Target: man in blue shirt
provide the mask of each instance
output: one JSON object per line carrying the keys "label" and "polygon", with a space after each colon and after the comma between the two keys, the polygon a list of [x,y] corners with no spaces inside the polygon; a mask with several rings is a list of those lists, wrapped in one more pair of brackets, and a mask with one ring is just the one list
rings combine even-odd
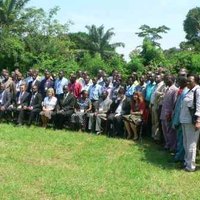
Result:
{"label": "man in blue shirt", "polygon": [[54,87],[56,95],[56,96],[59,100],[60,98],[63,94],[63,87],[66,85],[68,85],[68,81],[64,76],[64,71],[60,71],[58,75],[58,77],[55,82],[55,86]]}

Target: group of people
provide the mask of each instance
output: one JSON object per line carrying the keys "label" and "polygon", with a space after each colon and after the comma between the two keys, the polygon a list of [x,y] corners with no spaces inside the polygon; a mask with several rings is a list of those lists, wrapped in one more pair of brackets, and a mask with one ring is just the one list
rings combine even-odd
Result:
{"label": "group of people", "polygon": [[176,76],[166,73],[165,68],[160,68],[154,72],[150,71],[142,75],[138,79],[136,71],[124,81],[120,73],[114,70],[109,77],[103,70],[99,70],[97,76],[91,78],[87,72],[78,71],[78,72],[70,75],[69,79],[66,78],[64,71],[60,71],[57,76],[46,69],[42,77],[37,69],[30,69],[25,78],[18,68],[10,74],[7,69],[3,69],[0,78],[0,120],[15,121],[18,126],[26,124],[29,126],[34,122],[40,122],[45,129],[51,123],[54,129],[63,129],[64,126],[75,130],[92,132],[98,134],[105,133],[111,137],[120,137],[130,139],[137,140],[143,135],[150,135],[157,144],[164,140],[164,149],[175,153],[174,162],[183,162],[185,170],[191,172],[196,170],[196,166],[195,162],[200,126],[200,94],[199,77],[195,74],[189,74],[187,70],[182,68]]}

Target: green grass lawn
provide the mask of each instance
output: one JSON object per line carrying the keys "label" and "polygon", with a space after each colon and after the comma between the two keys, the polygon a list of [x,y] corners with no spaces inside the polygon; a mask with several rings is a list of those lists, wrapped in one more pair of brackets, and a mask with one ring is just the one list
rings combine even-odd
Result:
{"label": "green grass lawn", "polygon": [[83,133],[79,133],[63,131],[44,130],[44,129],[35,127],[27,128],[25,127],[17,128],[12,125],[0,124],[0,199],[26,199],[55,199],[59,200],[70,199],[121,199],[119,200],[128,199],[174,199],[187,199],[200,199],[200,171],[193,173],[188,173],[177,168],[177,165],[169,162],[170,155],[158,149],[161,148],[147,141],[136,142],[118,139],[111,139],[104,136],[99,136]]}

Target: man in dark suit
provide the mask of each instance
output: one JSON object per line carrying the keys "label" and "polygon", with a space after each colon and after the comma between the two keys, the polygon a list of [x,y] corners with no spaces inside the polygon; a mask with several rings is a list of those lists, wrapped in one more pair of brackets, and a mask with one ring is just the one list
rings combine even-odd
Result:
{"label": "man in dark suit", "polygon": [[63,127],[64,122],[67,121],[69,124],[71,117],[71,116],[74,112],[74,108],[76,103],[76,99],[74,95],[70,92],[68,90],[68,86],[66,85],[64,86],[63,87],[63,94],[59,100],[57,105],[56,110],[53,114],[52,117],[53,117],[54,125],[56,129],[62,129]]}
{"label": "man in dark suit", "polygon": [[28,102],[28,106],[23,106],[23,107],[19,112],[18,119],[18,123],[22,124],[24,120],[26,114],[30,115],[29,116],[28,119],[28,123],[29,127],[31,125],[33,120],[34,120],[41,110],[42,102],[42,96],[38,91],[38,87],[35,85],[33,85],[29,103]]}
{"label": "man in dark suit", "polygon": [[[111,105],[109,111],[108,109],[107,118],[108,132],[109,136],[113,137],[114,136],[118,136],[123,137],[124,135],[124,130],[123,115],[127,115],[130,114],[131,106],[130,101],[125,95],[125,91],[123,87],[121,87],[118,92],[118,97]],[[112,124],[112,128],[111,126]]]}
{"label": "man in dark suit", "polygon": [[34,71],[32,75],[32,80],[28,83],[27,92],[31,93],[32,87],[36,85],[39,90],[40,85],[40,81],[38,79],[37,81],[38,73],[37,71]]}
{"label": "man in dark suit", "polygon": [[51,74],[49,71],[46,71],[45,74],[45,78],[41,81],[39,90],[42,96],[42,98],[45,98],[46,97],[46,93],[49,88],[54,88],[54,83],[52,79]]}
{"label": "man in dark suit", "polygon": [[11,103],[11,93],[9,91],[5,90],[5,87],[3,83],[0,83],[0,119],[2,119],[3,118],[5,114],[7,109]]}
{"label": "man in dark suit", "polygon": [[19,113],[26,107],[28,106],[30,98],[30,94],[27,92],[26,91],[26,82],[22,82],[20,86],[20,91],[18,95],[16,96],[15,100],[12,105],[9,106],[8,109],[12,114],[13,112],[14,117],[17,117],[17,123],[18,125],[22,125],[23,121],[22,121]]}

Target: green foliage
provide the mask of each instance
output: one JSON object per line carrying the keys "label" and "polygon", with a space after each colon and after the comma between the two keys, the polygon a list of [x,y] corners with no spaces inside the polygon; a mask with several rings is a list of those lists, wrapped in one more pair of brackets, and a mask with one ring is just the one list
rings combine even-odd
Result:
{"label": "green foliage", "polygon": [[82,70],[85,70],[90,72],[90,74],[96,76],[99,69],[107,71],[107,68],[106,64],[103,59],[102,59],[100,54],[96,54],[93,56],[88,53],[85,53],[83,58],[80,61],[80,65]]}
{"label": "green foliage", "polygon": [[141,53],[139,49],[136,49],[132,51],[130,55],[131,60],[130,60],[128,64],[127,63],[128,73],[130,74],[134,71],[138,73],[138,74],[142,74],[145,71],[144,60],[140,53]]}
{"label": "green foliage", "polygon": [[116,53],[115,50],[118,47],[124,47],[124,44],[122,43],[114,43],[110,44],[110,42],[112,38],[115,34],[113,31],[115,29],[111,28],[105,31],[104,28],[104,26],[102,24],[99,28],[94,25],[91,26],[86,26],[86,28],[88,31],[88,38],[85,38],[85,44],[87,44],[86,49],[93,55],[97,54],[96,53],[100,54],[102,58],[106,59],[110,57]]}
{"label": "green foliage", "polygon": [[186,38],[189,42],[191,44],[196,48],[194,49],[200,51],[200,7],[197,7],[190,10],[189,11],[187,15],[185,20],[184,21],[184,30],[186,33]]}
{"label": "green foliage", "polygon": [[169,28],[164,25],[160,26],[157,28],[151,28],[151,27],[147,25],[143,25],[139,28],[141,31],[142,32],[137,32],[138,37],[142,37],[148,39],[153,42],[154,45],[159,46],[161,45],[155,41],[158,41],[156,40],[162,39],[162,36],[159,34],[167,33],[168,29],[169,30],[171,29]]}
{"label": "green foliage", "polygon": [[18,18],[20,13],[29,0],[0,0],[0,28],[4,27],[8,27],[12,26],[12,28],[16,27]]}
{"label": "green foliage", "polygon": [[25,49],[25,44],[21,41],[19,37],[17,36],[12,35],[7,32],[2,32],[0,35],[0,67],[3,68],[9,68],[10,70],[14,70],[15,67],[19,67],[20,63],[23,62],[23,57]]}

